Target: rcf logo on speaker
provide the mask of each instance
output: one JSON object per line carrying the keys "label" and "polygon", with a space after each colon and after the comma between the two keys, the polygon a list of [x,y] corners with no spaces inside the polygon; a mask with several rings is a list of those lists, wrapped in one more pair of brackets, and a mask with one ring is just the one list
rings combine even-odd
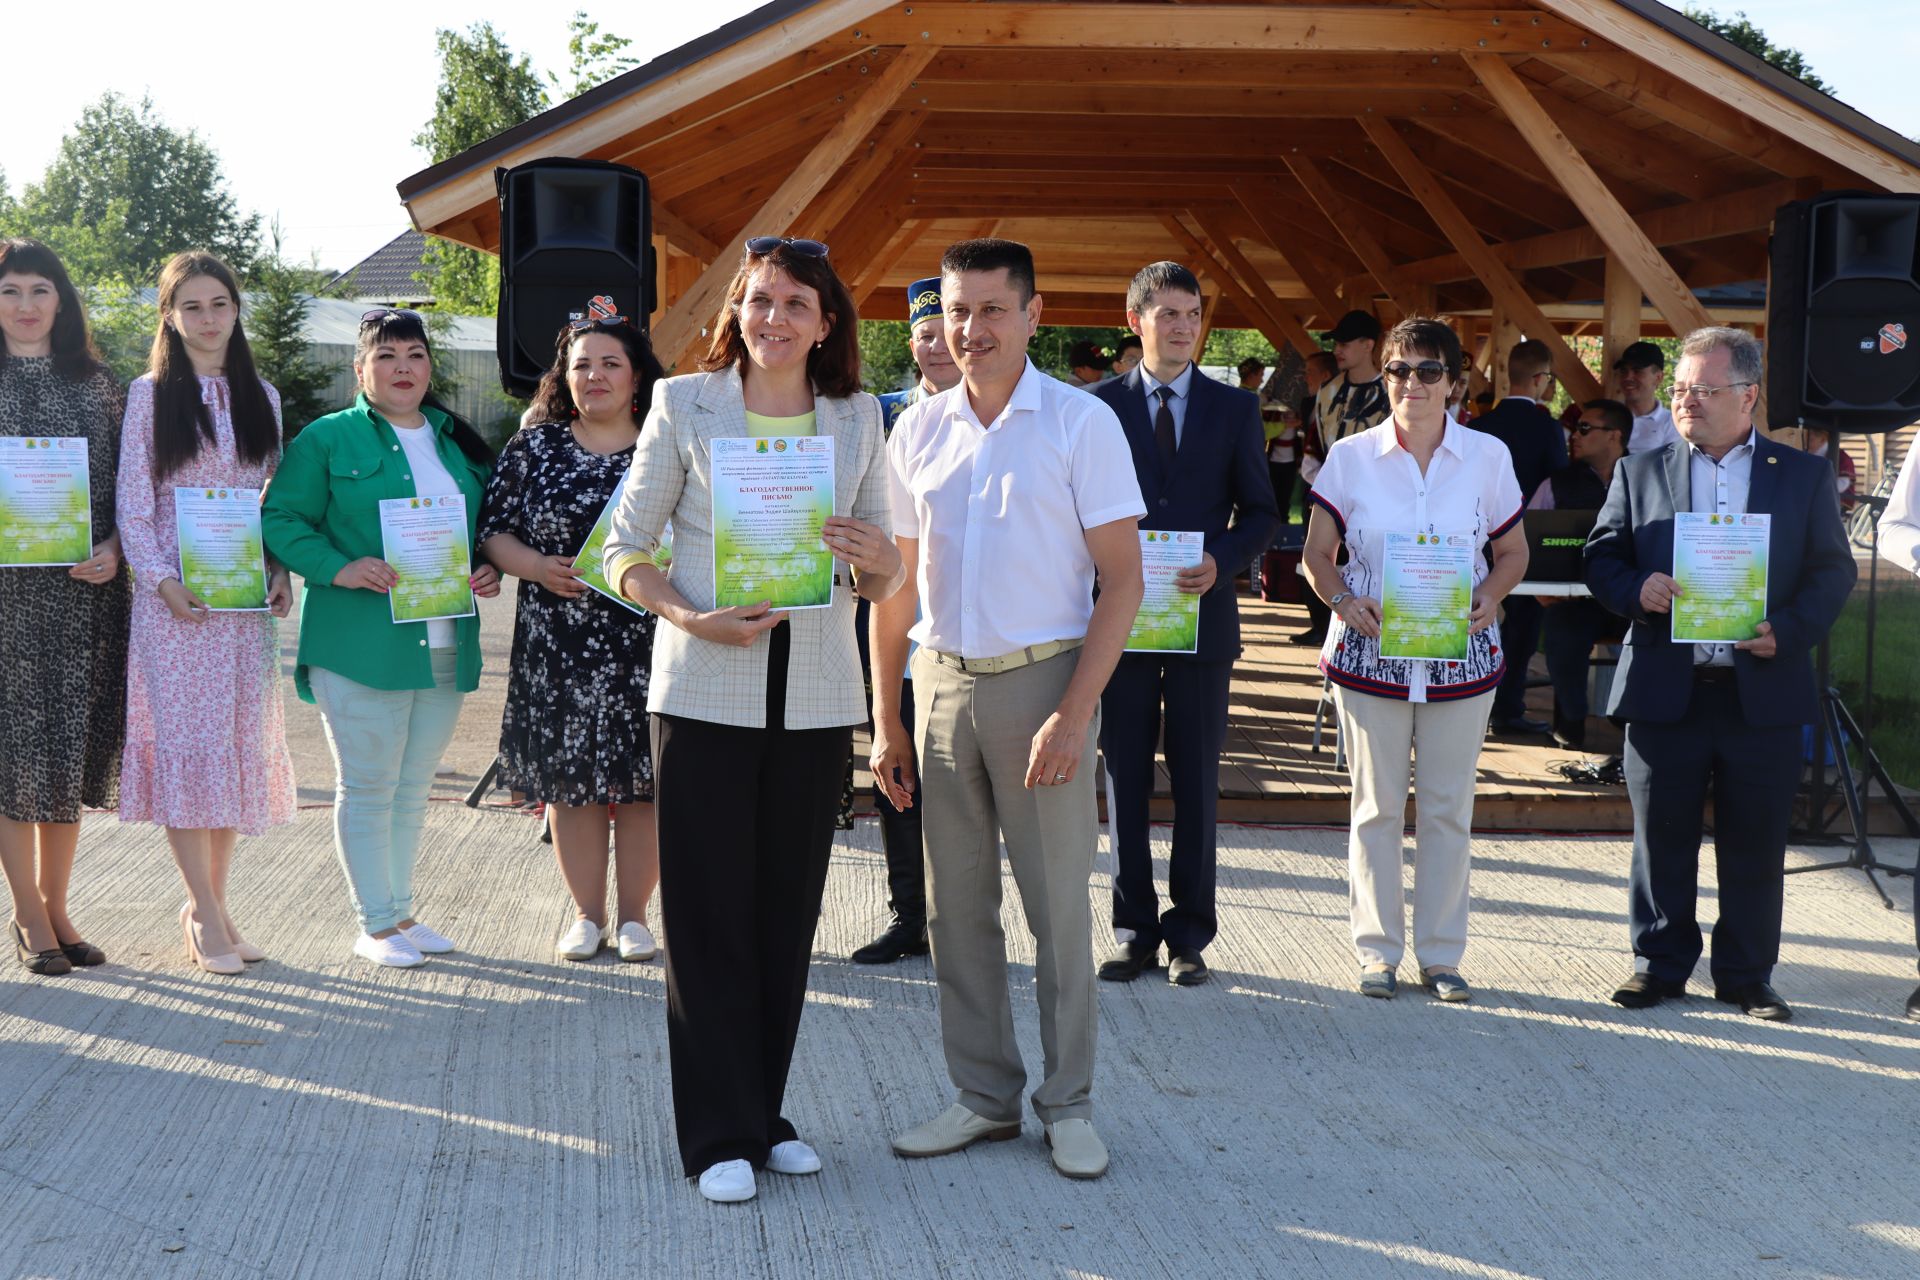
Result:
{"label": "rcf logo on speaker", "polygon": [[[1890,323],[1881,327],[1877,336],[1877,347],[1879,354],[1888,355],[1904,350],[1907,344],[1907,335],[1903,323]],[[1875,339],[1861,340],[1860,347],[1862,351],[1873,351],[1875,347]]]}

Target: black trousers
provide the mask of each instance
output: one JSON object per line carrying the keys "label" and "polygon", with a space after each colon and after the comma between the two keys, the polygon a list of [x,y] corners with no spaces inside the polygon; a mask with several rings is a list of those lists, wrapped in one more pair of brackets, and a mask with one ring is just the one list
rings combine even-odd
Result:
{"label": "black trousers", "polygon": [[[676,1131],[684,1172],[692,1177],[720,1160],[745,1159],[762,1168],[772,1146],[798,1136],[780,1110],[799,1025],[852,726],[804,730],[744,728],[655,713],[651,722],[666,957],[669,1044]],[[769,684],[769,724],[784,720],[787,636],[776,634]]]}
{"label": "black trousers", "polygon": [[[1218,932],[1215,900],[1218,767],[1225,740],[1232,661],[1129,653],[1120,660],[1102,696],[1100,742],[1110,780],[1108,803],[1116,850],[1112,924],[1133,931],[1139,943],[1161,943],[1175,950],[1203,950]],[[1155,888],[1149,841],[1149,803],[1154,781],[1155,746],[1163,739],[1165,757],[1172,788],[1174,819],[1168,877],[1170,906],[1162,915]]]}
{"label": "black trousers", "polygon": [[1501,644],[1505,651],[1507,668],[1495,694],[1490,716],[1496,724],[1524,717],[1528,670],[1539,644],[1544,608],[1537,598],[1510,594],[1503,603],[1504,616],[1499,624]]}
{"label": "black trousers", "polygon": [[1293,461],[1282,463],[1269,460],[1267,465],[1282,524],[1289,523],[1292,518],[1294,492],[1299,470],[1298,461]]}
{"label": "black trousers", "polygon": [[[895,809],[882,790],[876,787],[876,807],[880,823],[887,872],[890,910],[896,919],[908,923],[924,924],[926,917],[926,898],[921,789],[916,768],[916,780],[911,792],[911,806],[903,812]],[[901,718],[908,734],[912,735],[915,722],[913,680],[904,679],[900,696]]]}
{"label": "black trousers", "polygon": [[1769,980],[1778,957],[1783,909],[1784,858],[1792,806],[1803,763],[1801,727],[1756,727],[1748,724],[1731,671],[1722,678],[1697,676],[1685,718],[1671,724],[1629,723],[1626,730],[1625,775],[1634,815],[1635,832],[1630,877],[1629,923],[1636,968],[1669,980],[1686,981],[1701,955],[1703,938],[1695,915],[1704,804],[1711,795],[1720,912],[1712,933],[1710,970],[1717,987]]}

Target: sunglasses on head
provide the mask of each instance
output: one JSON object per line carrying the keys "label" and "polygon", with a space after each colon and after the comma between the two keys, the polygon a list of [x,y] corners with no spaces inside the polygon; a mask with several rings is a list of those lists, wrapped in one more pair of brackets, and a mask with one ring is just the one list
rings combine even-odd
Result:
{"label": "sunglasses on head", "polygon": [[567,325],[572,332],[577,333],[594,329],[605,329],[610,330],[633,327],[627,317],[615,316],[613,317],[592,317],[570,320]]}
{"label": "sunglasses on head", "polygon": [[406,319],[424,325],[424,319],[418,312],[406,309],[378,308],[363,313],[360,320],[362,326],[383,324],[391,318]]}
{"label": "sunglasses on head", "polygon": [[743,246],[751,257],[764,257],[784,245],[799,255],[813,258],[826,259],[829,255],[828,245],[816,240],[777,236],[757,236],[746,239]]}
{"label": "sunglasses on head", "polygon": [[1389,379],[1397,383],[1403,383],[1416,376],[1423,385],[1434,385],[1447,376],[1447,368],[1439,362],[1427,361],[1415,366],[1402,361],[1394,361],[1384,366],[1382,373]]}

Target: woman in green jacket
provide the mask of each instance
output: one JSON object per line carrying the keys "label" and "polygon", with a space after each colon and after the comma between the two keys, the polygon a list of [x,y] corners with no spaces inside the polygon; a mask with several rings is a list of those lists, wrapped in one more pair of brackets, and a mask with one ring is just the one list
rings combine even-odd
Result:
{"label": "woman in green jacket", "polygon": [[[265,496],[262,523],[268,553],[305,580],[296,675],[300,697],[318,704],[337,767],[335,839],[362,931],[354,952],[375,964],[408,968],[454,945],[413,916],[412,875],[432,779],[452,735],[465,694],[477,687],[480,666],[479,623],[468,601],[466,616],[395,622],[390,594],[402,578],[383,557],[380,503],[391,499],[464,499],[469,553],[493,453],[473,429],[428,393],[432,358],[424,322],[415,312],[383,309],[363,315],[353,364],[362,392],[352,408],[317,419],[293,439]],[[491,566],[476,565],[467,581],[474,594],[489,598],[499,592],[499,576]]]}

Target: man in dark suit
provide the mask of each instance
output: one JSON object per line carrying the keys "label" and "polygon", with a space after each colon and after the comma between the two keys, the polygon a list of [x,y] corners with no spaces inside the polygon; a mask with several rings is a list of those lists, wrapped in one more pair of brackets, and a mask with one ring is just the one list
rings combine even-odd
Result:
{"label": "man in dark suit", "polygon": [[[1781,932],[1785,844],[1802,762],[1802,728],[1818,714],[1810,652],[1835,621],[1857,576],[1828,465],[1763,437],[1751,423],[1762,374],[1762,346],[1753,336],[1728,328],[1706,328],[1687,336],[1676,372],[1673,403],[1682,440],[1620,461],[1586,551],[1588,583],[1598,601],[1631,621],[1608,712],[1626,722],[1625,770],[1635,821],[1629,909],[1634,971],[1611,997],[1619,1005],[1641,1009],[1682,994],[1703,948],[1695,913],[1703,807],[1712,798],[1720,905],[1709,961],[1717,998],[1761,1019],[1787,1020],[1792,1011],[1770,984]],[[1769,516],[1766,612],[1749,639],[1717,644],[1676,643],[1672,637],[1671,609],[1685,587],[1673,577],[1676,515],[1682,513]]]}
{"label": "man in dark suit", "polygon": [[[1143,361],[1125,377],[1103,384],[1093,392],[1114,409],[1126,433],[1147,511],[1141,530],[1197,531],[1204,535],[1203,563],[1180,574],[1179,589],[1201,595],[1197,649],[1194,654],[1128,653],[1122,657],[1103,694],[1100,743],[1108,772],[1108,807],[1118,865],[1114,883],[1113,922],[1120,949],[1099,968],[1100,978],[1128,982],[1156,964],[1162,943],[1168,948],[1170,982],[1195,986],[1209,977],[1202,953],[1215,935],[1215,845],[1219,758],[1225,742],[1230,675],[1240,647],[1234,578],[1271,543],[1280,519],[1264,460],[1264,435],[1257,396],[1214,382],[1193,364],[1204,325],[1199,283],[1177,262],[1157,262],[1139,270],[1128,289],[1127,322],[1143,340]],[[1172,783],[1175,815],[1169,873],[1170,907],[1162,914],[1155,891],[1148,836],[1155,747],[1164,727],[1164,756]]]}
{"label": "man in dark suit", "polygon": [[[1470,419],[1469,426],[1498,438],[1507,445],[1521,493],[1530,497],[1551,474],[1568,464],[1566,433],[1545,406],[1553,393],[1552,353],[1544,342],[1529,339],[1516,344],[1508,356],[1509,393],[1488,412]],[[1495,732],[1547,734],[1552,726],[1525,716],[1525,699],[1530,661],[1539,644],[1544,608],[1534,596],[1510,595],[1504,600],[1500,636],[1507,658],[1506,673],[1496,691],[1489,722]]]}

